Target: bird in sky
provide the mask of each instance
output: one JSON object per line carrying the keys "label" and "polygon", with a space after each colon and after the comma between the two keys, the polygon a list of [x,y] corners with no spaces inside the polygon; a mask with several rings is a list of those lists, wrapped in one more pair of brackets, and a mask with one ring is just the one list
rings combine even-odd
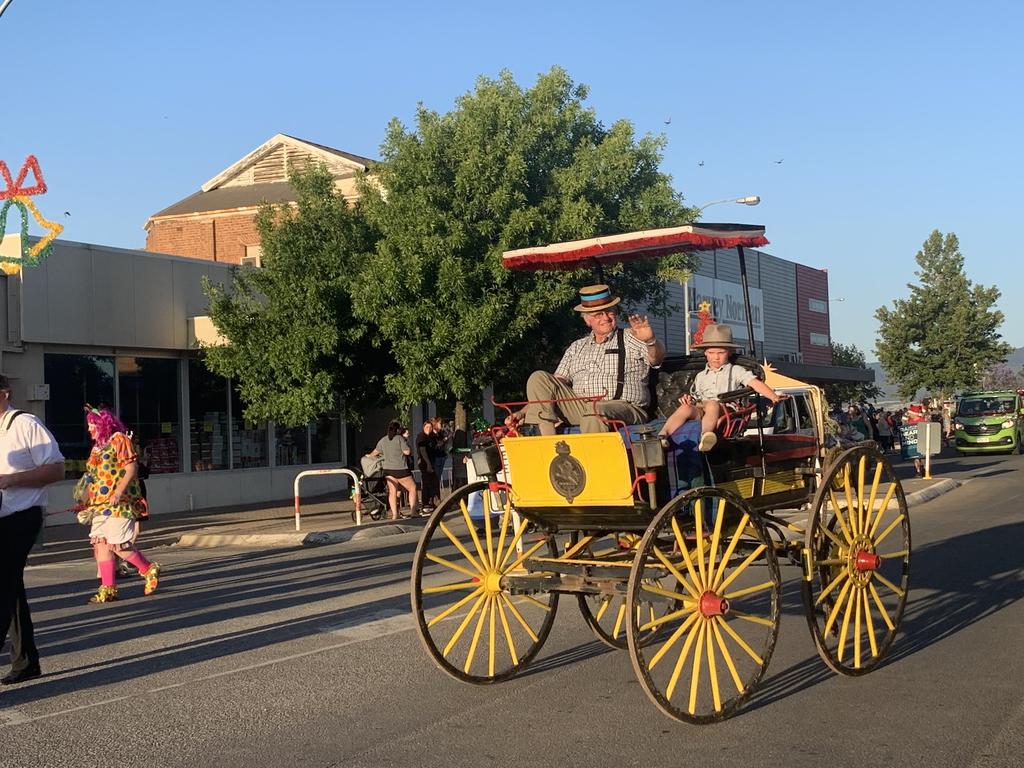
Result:
{"label": "bird in sky", "polygon": [[783,159],[775,160],[774,163],[776,164],[780,164],[783,162],[784,158]]}
{"label": "bird in sky", "polygon": [[69,211],[65,211],[64,214],[66,217],[70,217],[70,215],[71,215]]}
{"label": "bird in sky", "polygon": [[668,125],[671,124],[672,119],[670,115],[664,122],[664,124]]}
{"label": "bird in sky", "polygon": [[698,166],[701,167],[705,166],[704,165],[704,161],[702,160],[698,162]]}

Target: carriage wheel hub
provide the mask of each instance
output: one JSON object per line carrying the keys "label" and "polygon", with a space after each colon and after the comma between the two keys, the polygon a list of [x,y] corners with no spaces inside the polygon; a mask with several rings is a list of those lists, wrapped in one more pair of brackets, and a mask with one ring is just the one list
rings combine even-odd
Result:
{"label": "carriage wheel hub", "polygon": [[496,571],[491,571],[484,578],[484,588],[487,593],[496,594],[502,591],[501,582],[501,578],[502,574]]}
{"label": "carriage wheel hub", "polygon": [[879,569],[881,565],[881,557],[874,553],[866,550],[862,550],[857,552],[855,559],[855,568],[861,572],[867,572]]}
{"label": "carriage wheel hub", "polygon": [[720,615],[724,615],[728,613],[730,606],[728,600],[719,596],[710,590],[703,593],[700,597],[699,604],[699,608],[701,615],[707,618]]}

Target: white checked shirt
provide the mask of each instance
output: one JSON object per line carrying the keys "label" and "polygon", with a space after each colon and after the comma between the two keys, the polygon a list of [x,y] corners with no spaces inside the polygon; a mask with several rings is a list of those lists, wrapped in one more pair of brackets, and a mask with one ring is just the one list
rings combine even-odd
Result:
{"label": "white checked shirt", "polygon": [[[592,333],[572,343],[567,349],[555,372],[555,376],[568,380],[574,392],[581,396],[593,396],[606,394],[607,399],[613,399],[618,385],[618,333],[614,331],[606,342],[596,342]],[[651,369],[647,346],[628,332],[623,332],[623,343],[625,347],[625,360],[623,388],[621,399],[643,408],[649,403],[648,378]]]}
{"label": "white checked shirt", "polygon": [[699,400],[717,400],[722,394],[742,388],[755,377],[754,373],[742,366],[728,363],[717,369],[712,369],[707,364],[704,369],[695,376],[691,391],[694,397]]}

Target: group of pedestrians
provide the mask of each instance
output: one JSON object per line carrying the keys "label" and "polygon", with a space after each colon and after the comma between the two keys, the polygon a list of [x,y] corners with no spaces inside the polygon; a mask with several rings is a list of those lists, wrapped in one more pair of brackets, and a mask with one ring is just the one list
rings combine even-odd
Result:
{"label": "group of pedestrians", "polygon": [[[24,586],[24,571],[28,556],[41,531],[47,500],[47,486],[65,478],[64,458],[53,435],[35,415],[12,408],[10,380],[0,374],[0,643],[10,637],[11,669],[0,681],[4,685],[20,683],[41,676],[39,653],[34,640],[34,628]],[[156,591],[161,566],[149,560],[135,547],[139,520],[148,517],[148,507],[140,477],[138,454],[127,428],[109,409],[86,406],[85,422],[93,443],[86,469],[75,490],[79,523],[87,524],[100,583],[97,593],[90,598],[90,603],[106,603],[117,599],[116,561],[123,560],[135,566],[144,581],[144,595]]]}
{"label": "group of pedestrians", "polygon": [[841,435],[853,441],[873,440],[882,448],[883,452],[889,452],[895,450],[895,441],[901,421],[899,412],[891,412],[869,406],[863,407],[851,403],[846,410],[837,419],[840,425]]}
{"label": "group of pedestrians", "polygon": [[[884,452],[893,452],[902,426],[910,426],[924,422],[934,421],[942,424],[943,437],[951,440],[951,410],[947,405],[940,411],[933,408],[931,398],[925,396],[920,402],[892,411],[874,408],[870,406],[862,407],[855,404],[849,405],[845,412],[840,413],[837,418],[840,425],[840,436],[854,441],[873,440],[878,443]],[[914,456],[915,472],[918,477],[923,476],[923,459],[919,454]]]}
{"label": "group of pedestrians", "polygon": [[[441,479],[447,458],[447,451],[451,437],[440,416],[436,416],[423,422],[422,428],[415,441],[415,453],[409,439],[409,432],[396,420],[389,422],[386,432],[369,455],[383,460],[382,469],[387,485],[390,517],[393,521],[399,519],[403,496],[407,499],[410,515],[431,513],[436,505],[440,503]],[[414,467],[419,470],[422,488],[417,487],[413,472]]]}

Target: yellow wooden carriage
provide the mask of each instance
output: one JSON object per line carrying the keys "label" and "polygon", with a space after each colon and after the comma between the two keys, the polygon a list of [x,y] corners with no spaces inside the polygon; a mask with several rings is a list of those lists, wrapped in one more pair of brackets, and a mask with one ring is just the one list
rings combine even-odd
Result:
{"label": "yellow wooden carriage", "polygon": [[[586,623],[603,643],[627,650],[642,688],[663,713],[682,721],[704,724],[730,716],[752,694],[767,669],[776,642],[782,610],[780,564],[799,566],[805,615],[820,656],[831,669],[850,676],[867,673],[883,659],[897,633],[906,601],[910,545],[909,520],[903,490],[888,461],[872,443],[827,451],[825,404],[819,389],[765,370],[768,386],[790,397],[774,409],[754,402],[752,421],[709,453],[697,455],[684,443],[666,451],[653,428],[614,429],[606,433],[524,437],[495,435],[472,450],[478,481],[457,490],[432,513],[413,559],[412,604],[423,645],[440,668],[458,679],[478,685],[514,677],[537,655],[550,631],[561,594],[574,594]],[[683,477],[680,468],[697,457],[700,475]],[[799,411],[806,419],[799,425],[784,416]]]}

